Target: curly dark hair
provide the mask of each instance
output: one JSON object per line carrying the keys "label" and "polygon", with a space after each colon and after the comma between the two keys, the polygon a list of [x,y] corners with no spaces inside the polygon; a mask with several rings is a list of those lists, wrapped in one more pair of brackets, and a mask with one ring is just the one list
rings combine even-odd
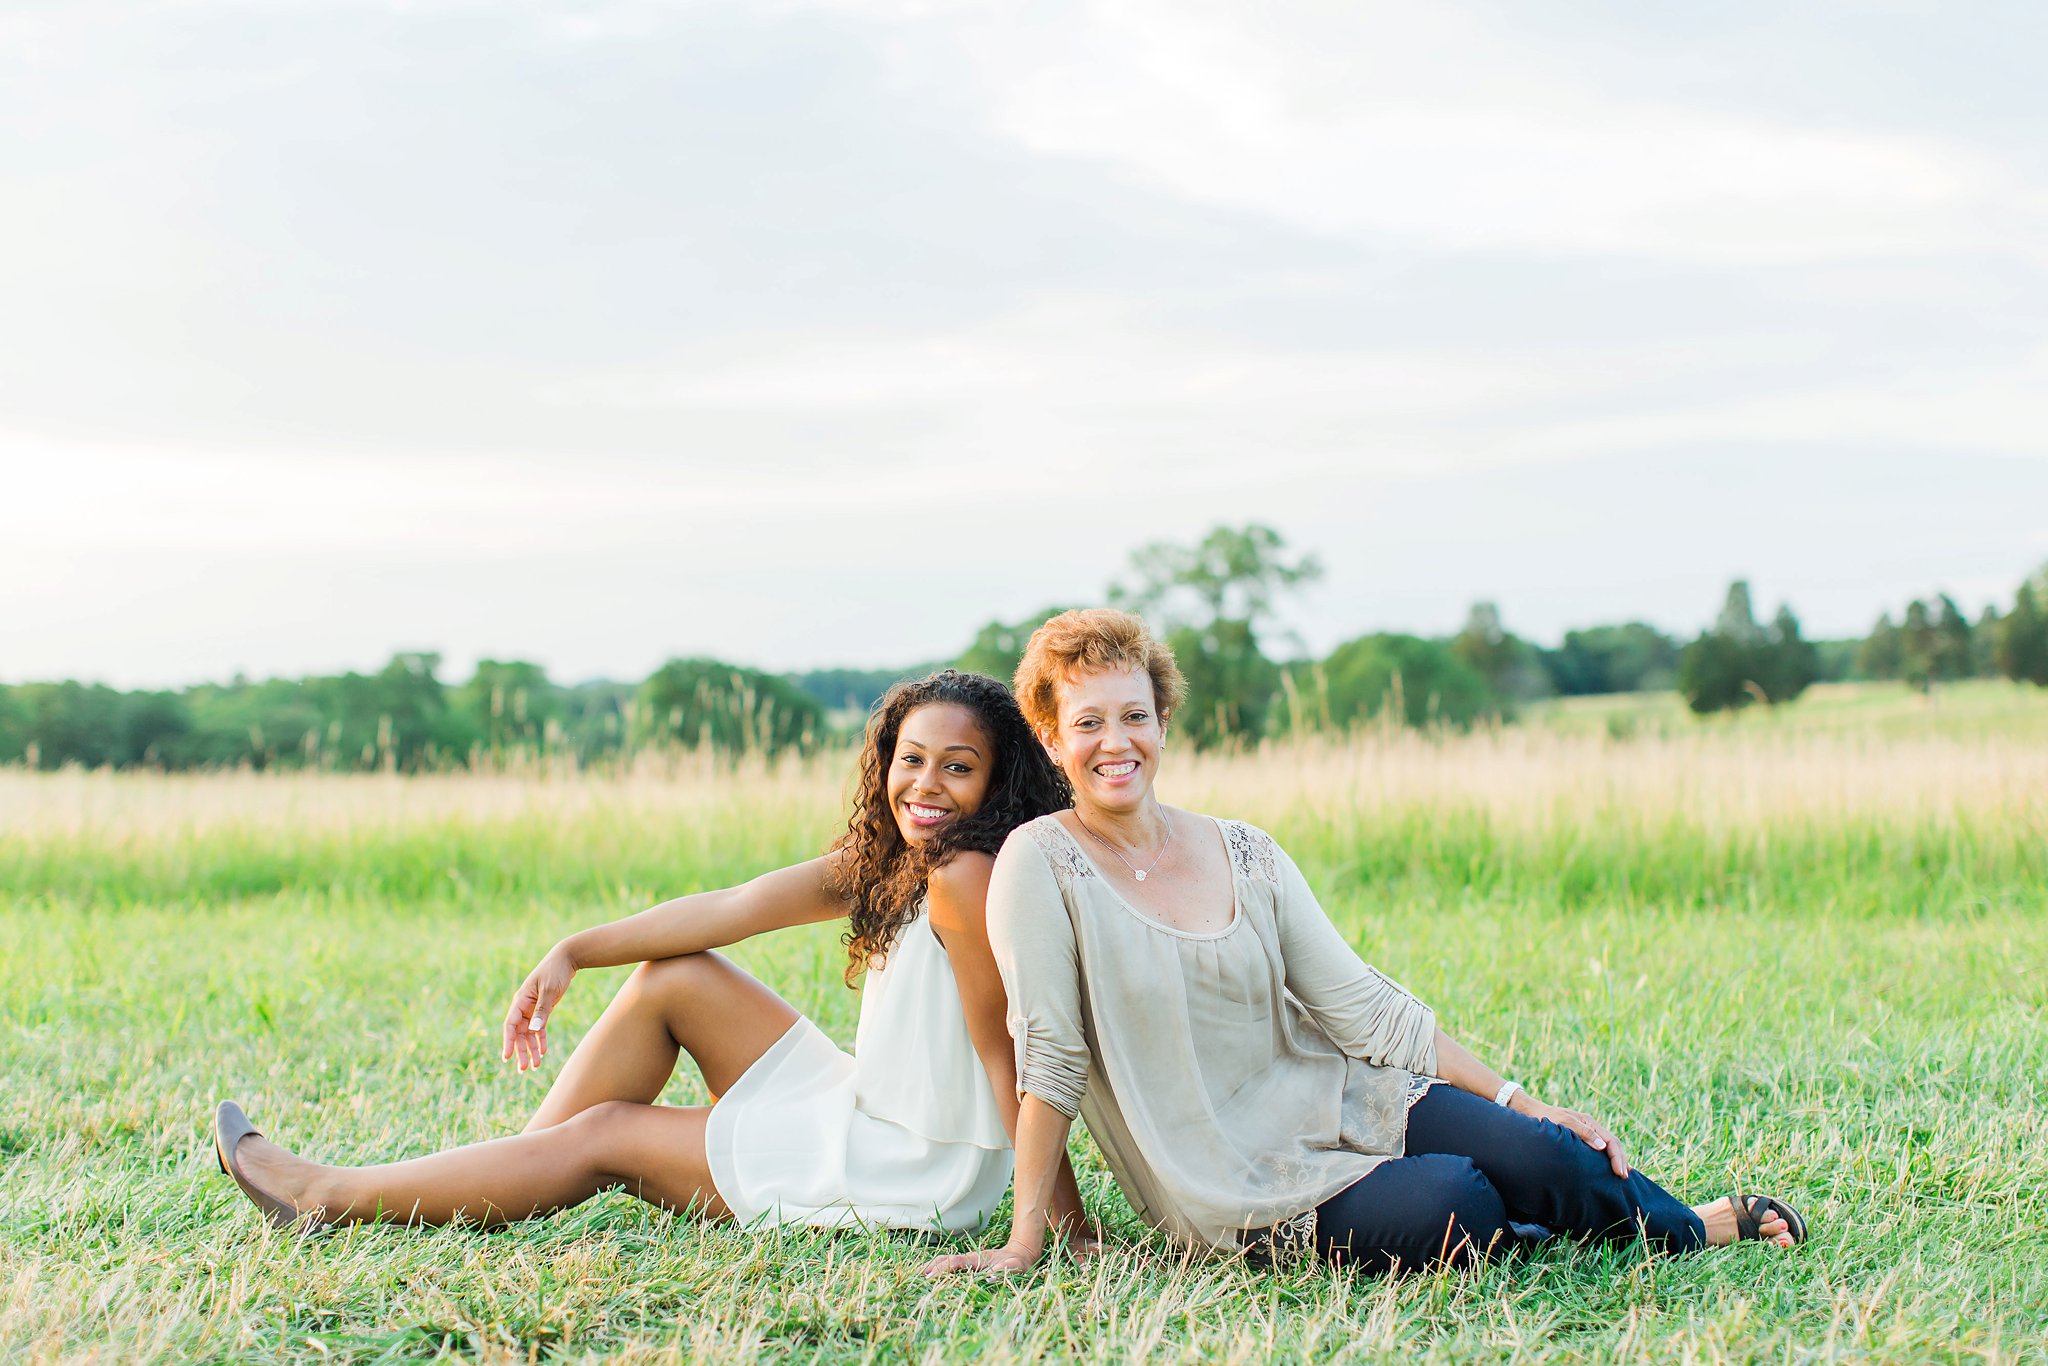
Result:
{"label": "curly dark hair", "polygon": [[[854,809],[845,832],[832,846],[840,854],[831,889],[852,902],[850,924],[842,939],[850,955],[845,975],[848,985],[891,945],[900,929],[913,917],[931,874],[964,849],[994,854],[1015,827],[1071,804],[1068,780],[1048,758],[1005,684],[984,676],[948,668],[921,679],[898,682],[877,703],[867,724]],[[904,719],[921,706],[950,703],[973,712],[993,749],[987,793],[976,811],[940,827],[930,839],[915,846],[904,840],[887,796],[887,777]]]}

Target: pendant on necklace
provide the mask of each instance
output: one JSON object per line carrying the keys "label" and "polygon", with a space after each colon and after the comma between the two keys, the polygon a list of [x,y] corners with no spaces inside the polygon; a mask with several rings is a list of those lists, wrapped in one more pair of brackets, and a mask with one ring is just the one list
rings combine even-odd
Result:
{"label": "pendant on necklace", "polygon": [[1136,880],[1141,882],[1145,880],[1147,870],[1136,870],[1135,873]]}

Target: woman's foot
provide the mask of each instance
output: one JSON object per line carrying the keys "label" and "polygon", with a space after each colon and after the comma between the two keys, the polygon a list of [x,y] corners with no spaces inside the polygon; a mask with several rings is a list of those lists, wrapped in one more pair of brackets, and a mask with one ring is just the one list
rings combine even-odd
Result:
{"label": "woman's foot", "polygon": [[215,1115],[215,1144],[221,1165],[272,1223],[284,1226],[318,1227],[325,1219],[326,1195],[317,1189],[319,1176],[326,1170],[277,1145],[255,1130],[239,1107],[231,1101],[221,1104]]}
{"label": "woman's foot", "polygon": [[298,1156],[260,1134],[249,1134],[236,1147],[235,1159],[246,1179],[268,1193],[302,1211],[319,1210],[324,1202],[312,1194],[312,1188],[320,1169],[318,1165]]}
{"label": "woman's foot", "polygon": [[[1709,1246],[1717,1247],[1730,1245],[1742,1236],[1738,1213],[1730,1196],[1692,1207],[1705,1226]],[[1758,1238],[1785,1248],[1791,1248],[1796,1241],[1789,1224],[1775,1212],[1763,1212],[1757,1220]]]}

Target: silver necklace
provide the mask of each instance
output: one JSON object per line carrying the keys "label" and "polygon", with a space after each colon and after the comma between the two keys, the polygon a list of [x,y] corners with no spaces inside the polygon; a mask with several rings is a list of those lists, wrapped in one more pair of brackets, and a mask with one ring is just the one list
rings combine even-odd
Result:
{"label": "silver necklace", "polygon": [[1143,883],[1149,873],[1156,868],[1173,841],[1174,829],[1164,811],[1161,812],[1162,820],[1166,825],[1167,834],[1158,854],[1146,868],[1138,869],[1112,844],[1093,831],[1075,810],[1076,821],[1087,834],[1108,850],[1133,873],[1136,880]]}

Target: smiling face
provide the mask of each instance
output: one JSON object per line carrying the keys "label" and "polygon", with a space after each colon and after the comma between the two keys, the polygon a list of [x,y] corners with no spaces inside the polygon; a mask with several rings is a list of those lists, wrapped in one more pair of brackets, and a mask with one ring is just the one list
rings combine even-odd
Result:
{"label": "smiling face", "polygon": [[920,844],[946,825],[972,814],[985,798],[994,761],[993,746],[973,711],[955,703],[934,703],[916,708],[905,717],[898,733],[887,777],[886,790],[891,810],[905,841]]}
{"label": "smiling face", "polygon": [[1127,670],[1080,673],[1060,681],[1056,690],[1058,722],[1054,734],[1044,737],[1072,784],[1077,805],[1119,813],[1137,810],[1151,790],[1165,728],[1156,711],[1151,677],[1142,667]]}

